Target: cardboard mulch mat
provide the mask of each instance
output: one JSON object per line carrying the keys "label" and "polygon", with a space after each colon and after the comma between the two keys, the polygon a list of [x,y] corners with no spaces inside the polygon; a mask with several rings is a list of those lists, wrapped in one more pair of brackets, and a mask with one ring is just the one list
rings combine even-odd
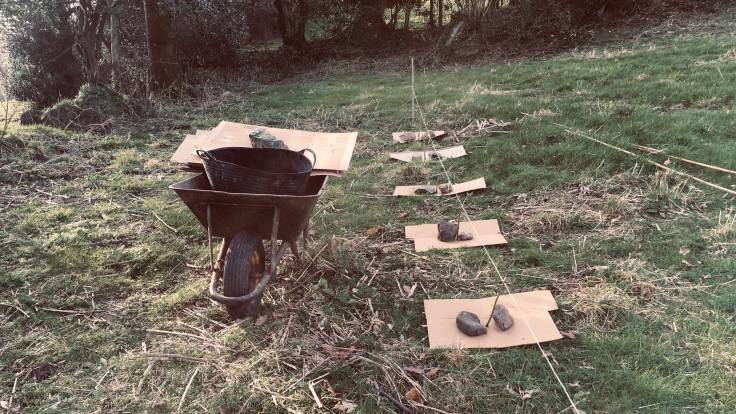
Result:
{"label": "cardboard mulch mat", "polygon": [[444,131],[439,130],[435,131],[411,132],[395,132],[391,135],[394,143],[406,143],[431,139],[439,140],[444,139],[448,134]]}
{"label": "cardboard mulch mat", "polygon": [[[316,162],[313,173],[325,175],[340,175],[349,168],[357,137],[357,132],[341,133],[325,133],[265,127],[269,133],[281,140],[292,150],[298,151],[307,148],[313,150],[316,154]],[[253,130],[264,127],[223,121],[211,131],[199,131],[194,135],[187,135],[172,157],[170,161],[192,168],[201,168],[201,161],[194,151],[198,149],[213,149],[225,147],[251,147],[249,135]]]}
{"label": "cardboard mulch mat", "polygon": [[507,241],[501,233],[498,221],[494,219],[459,223],[459,231],[469,233],[473,235],[473,240],[461,241],[443,242],[438,239],[438,231],[437,224],[428,224],[405,226],[405,237],[414,241],[415,252],[424,252],[433,249],[451,249],[467,247],[474,247],[490,245],[502,245],[507,244]]}
{"label": "cardboard mulch mat", "polygon": [[424,161],[455,158],[458,158],[467,155],[463,145],[450,147],[442,148],[436,150],[411,151],[390,153],[390,158],[401,161],[406,162]]}
{"label": "cardboard mulch mat", "polygon": [[485,189],[486,187],[485,179],[481,177],[477,179],[461,183],[456,183],[452,184],[452,191],[445,193],[440,192],[436,185],[423,185],[397,186],[392,194],[397,197],[410,196],[417,196],[423,194],[417,194],[417,189],[428,189],[433,190],[433,193],[428,195],[439,196],[448,196]]}
{"label": "cardboard mulch mat", "polygon": [[480,348],[501,348],[547,342],[563,338],[549,312],[558,309],[557,303],[549,290],[542,290],[500,296],[497,303],[505,305],[514,320],[513,326],[505,331],[501,331],[492,320],[488,328],[488,334],[472,337],[461,332],[456,325],[456,318],[460,310],[475,313],[484,325],[490,315],[496,297],[477,299],[432,299],[424,301],[424,305],[430,348],[453,348],[457,349]]}

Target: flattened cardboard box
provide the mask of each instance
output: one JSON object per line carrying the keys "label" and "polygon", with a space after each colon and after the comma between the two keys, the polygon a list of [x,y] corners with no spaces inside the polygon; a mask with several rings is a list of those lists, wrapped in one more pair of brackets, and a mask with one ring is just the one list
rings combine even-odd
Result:
{"label": "flattened cardboard box", "polygon": [[480,220],[482,221],[462,222],[459,223],[459,232],[467,232],[473,235],[473,239],[465,241],[441,242],[438,238],[438,231],[437,224],[427,224],[408,226],[405,227],[405,237],[408,239],[414,239],[415,252],[424,252],[433,249],[450,249],[466,247],[475,247],[489,245],[500,245],[507,244],[505,237],[501,234],[499,225],[497,220]]}
{"label": "flattened cardboard box", "polygon": [[194,151],[198,148],[205,149],[212,149],[224,147],[251,147],[249,135],[252,131],[258,128],[264,128],[277,138],[282,140],[291,149],[297,151],[306,148],[312,149],[317,155],[317,161],[314,167],[315,172],[323,172],[329,174],[338,175],[347,170],[349,167],[357,139],[357,132],[345,133],[325,133],[274,128],[223,121],[211,131],[200,131],[192,140],[189,135],[177,150],[171,160],[176,163],[201,165],[201,161]]}
{"label": "flattened cardboard box", "polygon": [[195,151],[198,149],[205,149],[207,143],[207,139],[209,135],[209,131],[197,131],[196,135],[186,135],[185,138],[172,156],[171,161],[179,164],[190,165],[194,164],[201,165],[201,161]]}
{"label": "flattened cardboard box", "polygon": [[[449,196],[462,193],[485,189],[486,185],[484,178],[480,178],[462,183],[456,183],[452,184],[452,191],[447,193],[442,193],[439,191],[431,195],[438,196]],[[428,187],[424,185],[414,185],[410,186],[397,186],[392,194],[397,197],[408,196],[418,196],[415,192],[418,188]],[[429,186],[433,188],[437,186]]]}
{"label": "flattened cardboard box", "polygon": [[390,153],[390,158],[404,162],[408,162],[432,160],[432,155],[436,153],[443,159],[458,158],[467,155],[463,146],[462,145],[456,146],[437,149],[438,150],[411,151]]}
{"label": "flattened cardboard box", "polygon": [[[484,325],[489,318],[495,297],[476,299],[439,299],[425,300],[424,305],[430,348],[453,348],[457,349],[478,348],[501,348],[545,342],[562,339],[561,335],[549,312],[558,309],[556,301],[549,290],[542,290],[500,296],[498,302],[506,306],[514,320],[513,327],[503,332],[492,322],[488,325],[488,334],[475,337],[467,336],[457,328],[455,320],[460,310],[475,313]],[[525,322],[524,316],[529,325]]]}
{"label": "flattened cardboard box", "polygon": [[431,131],[431,138],[427,131],[417,132],[408,131],[396,132],[392,133],[392,138],[394,143],[407,143],[425,140],[429,138],[437,140],[440,140],[445,138],[447,134],[445,131],[438,130],[436,131]]}

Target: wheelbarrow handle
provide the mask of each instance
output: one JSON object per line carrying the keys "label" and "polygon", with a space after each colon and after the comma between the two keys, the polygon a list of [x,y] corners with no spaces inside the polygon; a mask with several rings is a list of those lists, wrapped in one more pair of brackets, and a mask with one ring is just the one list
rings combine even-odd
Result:
{"label": "wheelbarrow handle", "polygon": [[202,159],[212,160],[216,160],[215,159],[212,155],[212,154],[205,150],[201,149],[196,149],[195,153]]}
{"label": "wheelbarrow handle", "polygon": [[298,152],[303,155],[304,155],[305,152],[309,152],[312,156],[314,160],[313,159],[312,165],[313,169],[316,164],[317,158],[316,154],[312,149],[306,148]]}

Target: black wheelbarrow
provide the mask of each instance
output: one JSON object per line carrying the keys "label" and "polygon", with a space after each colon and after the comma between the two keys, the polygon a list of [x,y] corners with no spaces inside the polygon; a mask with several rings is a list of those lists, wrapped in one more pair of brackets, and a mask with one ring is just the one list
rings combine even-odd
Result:
{"label": "black wheelbarrow", "polygon": [[[271,278],[276,275],[278,265],[288,246],[299,261],[298,240],[302,234],[305,247],[308,238],[309,222],[313,209],[323,192],[327,180],[327,176],[313,176],[309,178],[305,195],[289,195],[230,193],[212,190],[206,176],[201,174],[170,186],[178,195],[207,230],[212,273],[209,292],[212,299],[226,306],[231,318],[242,318],[257,314],[260,306],[262,295]],[[216,259],[213,256],[212,237],[222,237],[223,241]],[[264,248],[262,240],[270,240],[270,258],[268,267]]]}

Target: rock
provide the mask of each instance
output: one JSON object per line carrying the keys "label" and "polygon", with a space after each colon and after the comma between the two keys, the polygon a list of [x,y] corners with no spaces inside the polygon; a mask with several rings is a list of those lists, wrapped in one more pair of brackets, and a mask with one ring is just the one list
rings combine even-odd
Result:
{"label": "rock", "polygon": [[471,233],[467,232],[460,232],[457,237],[457,240],[464,241],[472,240],[473,239],[473,235]]}
{"label": "rock", "polygon": [[504,331],[512,327],[514,322],[513,319],[508,310],[505,306],[501,304],[497,304],[493,313],[493,319],[496,325],[503,331]]}
{"label": "rock", "polygon": [[456,318],[456,324],[459,330],[469,336],[478,336],[482,335],[487,334],[487,328],[482,325],[477,315],[471,312],[461,311]]}
{"label": "rock", "polygon": [[459,223],[455,220],[442,220],[438,225],[438,238],[440,241],[447,242],[456,241],[459,229]]}
{"label": "rock", "polygon": [[415,189],[414,193],[419,195],[434,194],[438,191],[436,186],[422,186]]}
{"label": "rock", "polygon": [[26,111],[21,114],[19,120],[21,125],[31,125],[40,123],[43,113],[37,110],[32,109]]}
{"label": "rock", "polygon": [[249,137],[253,148],[260,148],[283,149],[288,149],[285,143],[281,140],[275,137],[271,134],[264,128],[258,128],[250,133]]}
{"label": "rock", "polygon": [[431,160],[440,160],[442,157],[442,155],[436,152],[432,152],[430,156]]}
{"label": "rock", "polygon": [[443,194],[447,194],[453,191],[453,189],[452,185],[448,183],[449,184],[445,184],[438,186],[439,191]]}

